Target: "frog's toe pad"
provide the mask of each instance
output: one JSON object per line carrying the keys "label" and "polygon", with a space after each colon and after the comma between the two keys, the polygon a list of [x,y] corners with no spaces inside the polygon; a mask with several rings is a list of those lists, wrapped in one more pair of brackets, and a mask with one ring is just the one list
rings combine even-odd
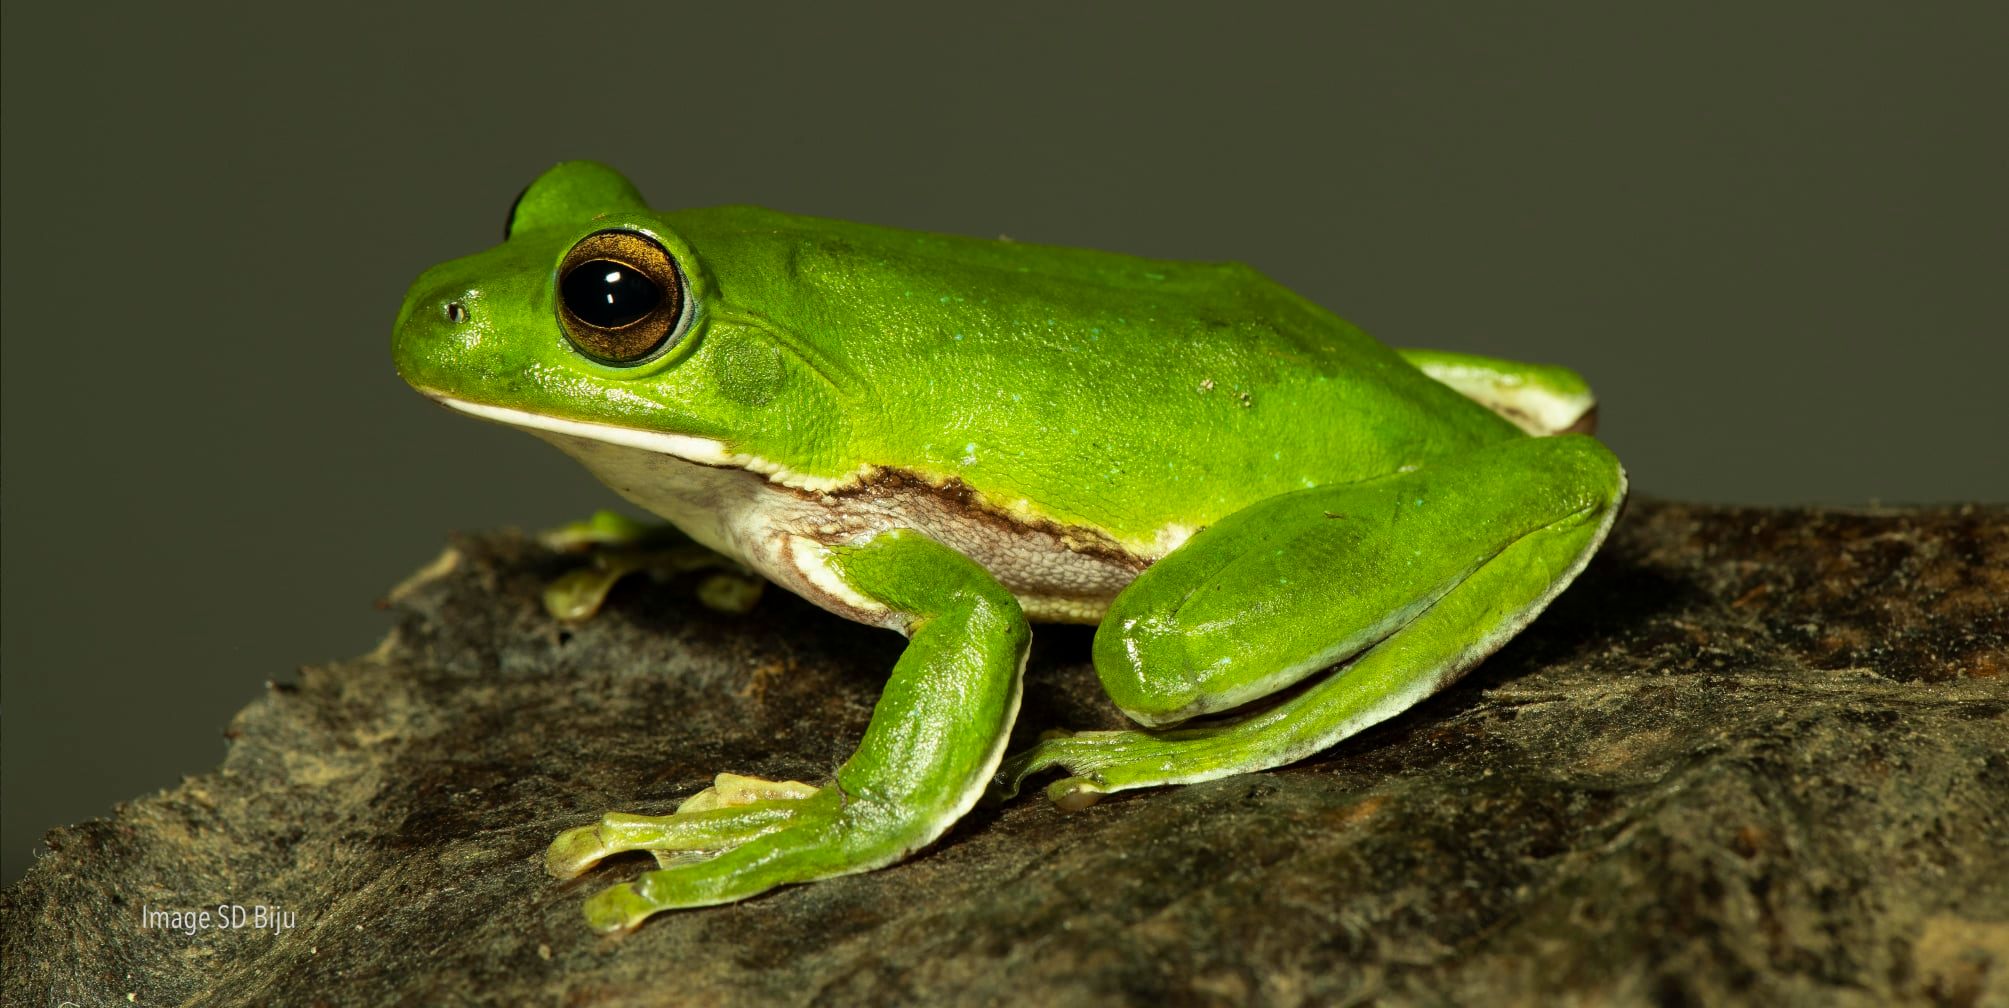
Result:
{"label": "frog's toe pad", "polygon": [[596,823],[563,831],[545,851],[545,869],[548,875],[561,879],[569,879],[579,875],[604,858],[620,851],[622,847],[610,844],[601,834],[601,824]]}
{"label": "frog's toe pad", "polygon": [[598,567],[589,567],[568,572],[551,581],[542,592],[542,603],[548,615],[562,622],[578,623],[591,618],[603,605],[614,584],[631,571],[627,569],[610,569]]}
{"label": "frog's toe pad", "polygon": [[1071,777],[1051,783],[1046,789],[1046,794],[1056,807],[1065,812],[1081,811],[1098,803],[1107,791],[1101,784],[1086,778]]}
{"label": "frog's toe pad", "polygon": [[633,884],[620,884],[603,890],[586,900],[582,908],[588,924],[595,931],[605,934],[631,930],[656,911]]}
{"label": "frog's toe pad", "polygon": [[766,583],[763,579],[734,572],[720,572],[706,578],[697,586],[696,595],[701,604],[714,611],[737,615],[743,615],[751,611],[762,597]]}

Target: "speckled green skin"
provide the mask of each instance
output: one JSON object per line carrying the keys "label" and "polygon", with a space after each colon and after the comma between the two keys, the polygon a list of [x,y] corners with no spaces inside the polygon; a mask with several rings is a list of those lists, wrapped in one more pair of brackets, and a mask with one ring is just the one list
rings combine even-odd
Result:
{"label": "speckled green skin", "polygon": [[[546,860],[554,875],[574,875],[617,850],[656,850],[666,865],[588,901],[594,927],[625,929],[662,910],[737,900],[776,886],[885,866],[934,841],[990,787],[1000,796],[1051,766],[1071,771],[1047,793],[1069,808],[1122,789],[1202,780],[1290,763],[1399,712],[1455,678],[1522,628],[1581,570],[1608,530],[1624,494],[1624,473],[1606,448],[1584,434],[1532,438],[1336,318],[1241,265],[1169,263],[1104,253],[905,232],[738,207],[654,214],[611,169],[579,161],[554,168],[524,193],[503,246],[429,270],[408,293],[393,343],[400,374],[429,393],[533,416],[716,441],[736,463],[810,490],[885,470],[973,489],[979,509],[1091,531],[1154,563],[1110,601],[1095,640],[1096,668],[1113,701],[1148,729],[1055,737],[1003,762],[1029,630],[1019,602],[994,574],[1010,552],[963,554],[886,516],[888,524],[848,542],[806,541],[814,563],[910,636],[859,749],[826,786],[720,784],[671,817],[611,814],[559,836]],[[608,227],[643,231],[671,254],[696,309],[688,334],[660,357],[624,369],[590,361],[570,346],[556,321],[555,268],[579,239]],[[1460,357],[1498,382],[1589,401],[1580,379],[1563,370]],[[1193,716],[1228,711],[1338,667],[1262,711],[1200,727],[1173,727]]]}

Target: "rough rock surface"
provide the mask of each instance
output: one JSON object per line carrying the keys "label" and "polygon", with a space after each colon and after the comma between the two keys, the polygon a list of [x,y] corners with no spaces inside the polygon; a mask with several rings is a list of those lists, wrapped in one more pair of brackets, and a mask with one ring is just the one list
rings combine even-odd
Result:
{"label": "rough rock surface", "polygon": [[[1856,513],[1715,508],[1637,501],[1586,575],[1528,632],[1466,679],[1410,713],[1296,767],[1194,786],[1118,796],[1084,812],[1061,813],[1034,793],[1000,809],[981,810],[915,860],[878,872],[782,890],[739,905],[662,915],[621,939],[592,935],[580,921],[583,897],[648,865],[626,857],[563,885],[541,874],[540,855],[551,836],[608,808],[665,812],[720,770],[816,780],[848,754],[901,642],[773,592],[747,617],[723,617],[697,605],[685,584],[626,583],[600,618],[568,631],[540,614],[537,589],[568,563],[513,534],[472,537],[395,597],[400,626],[376,653],[275,686],[236,718],[221,768],[47,837],[50,850],[0,902],[7,1004],[1147,1004],[2009,1004],[2009,508],[1972,507]],[[1018,745],[1046,727],[1116,725],[1086,666],[1087,631],[1047,627],[1038,634]],[[222,904],[281,906],[296,924],[285,931],[146,927],[141,909],[198,910]]]}

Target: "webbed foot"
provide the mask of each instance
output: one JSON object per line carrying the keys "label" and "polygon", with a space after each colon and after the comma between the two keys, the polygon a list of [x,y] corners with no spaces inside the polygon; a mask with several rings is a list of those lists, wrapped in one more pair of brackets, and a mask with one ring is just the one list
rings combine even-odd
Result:
{"label": "webbed foot", "polygon": [[815,797],[821,789],[796,781],[771,781],[721,772],[711,786],[681,803],[676,813],[664,817],[609,812],[597,823],[561,832],[546,852],[546,871],[557,878],[575,877],[605,858],[622,852],[644,850],[654,853],[660,863],[683,862],[735,846],[786,826],[802,809],[795,804]]}
{"label": "webbed foot", "polygon": [[603,933],[631,929],[656,912],[736,901],[782,885],[868,870],[891,863],[930,840],[940,827],[913,818],[889,804],[846,795],[838,788],[720,774],[713,786],[686,800],[673,815],[655,817],[608,812],[599,822],[560,833],[546,853],[546,871],[558,878],[576,877],[610,855],[643,849],[655,855],[659,866],[631,882],[608,887],[587,900],[583,908],[590,926]]}
{"label": "webbed foot", "polygon": [[1024,779],[1059,766],[1071,774],[1046,786],[1046,796],[1063,811],[1079,811],[1098,803],[1105,794],[1137,784],[1116,781],[1101,772],[1105,768],[1131,769],[1141,762],[1157,761],[1168,767],[1178,765],[1183,755],[1171,738],[1177,732],[1107,731],[1083,731],[1070,734],[1052,733],[1028,749],[1005,758],[996,774],[989,797],[994,801],[1004,801],[1016,796]]}

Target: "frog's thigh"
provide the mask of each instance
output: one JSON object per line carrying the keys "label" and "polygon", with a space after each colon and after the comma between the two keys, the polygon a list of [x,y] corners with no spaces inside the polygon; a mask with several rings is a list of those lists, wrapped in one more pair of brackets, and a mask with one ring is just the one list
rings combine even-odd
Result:
{"label": "frog's thigh", "polygon": [[1093,656],[1104,685],[1126,712],[1150,725],[1225,708],[1288,685],[1337,661],[1345,665],[1270,709],[1218,727],[1094,733],[1046,741],[1008,762],[1001,779],[1009,791],[1022,776],[1059,765],[1077,775],[1048,790],[1070,804],[1123,788],[1196,781],[1275,766],[1305,757],[1415,704],[1489,654],[1527,623],[1579,572],[1608,530],[1624,493],[1624,474],[1610,453],[1590,437],[1570,436],[1512,441],[1415,471],[1359,484],[1318,488],[1261,502],[1214,525],[1148,570],[1116,600],[1097,635]]}
{"label": "frog's thigh", "polygon": [[[780,885],[880,868],[933,841],[975,804],[996,770],[1017,709],[1030,630],[1014,597],[975,562],[919,534],[895,530],[861,547],[831,551],[829,563],[851,586],[901,615],[910,640],[881,695],[859,749],[837,772],[835,783],[805,796],[793,783],[722,781],[714,790],[746,791],[747,805],[699,808],[641,822],[634,817],[609,817],[626,831],[597,827],[594,853],[604,857],[607,837],[618,832],[624,849],[721,850],[715,856],[648,872],[634,883],[615,886],[591,898],[586,909],[590,921],[603,931],[631,927],[658,910],[731,902]],[[567,869],[580,863],[568,847],[558,858]]]}

